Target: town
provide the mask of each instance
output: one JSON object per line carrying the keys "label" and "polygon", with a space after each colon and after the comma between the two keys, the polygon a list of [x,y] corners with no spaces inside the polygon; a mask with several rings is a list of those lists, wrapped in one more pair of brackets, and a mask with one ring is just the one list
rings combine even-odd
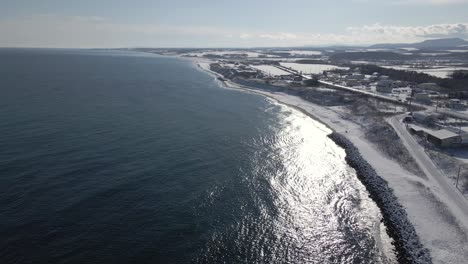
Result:
{"label": "town", "polygon": [[[340,111],[362,125],[370,139],[375,138],[376,145],[397,146],[393,148],[381,148],[391,157],[397,160],[410,171],[418,173],[417,162],[407,162],[414,156],[429,158],[436,167],[428,168],[443,172],[437,177],[447,177],[466,198],[468,195],[468,42],[460,39],[440,39],[427,41],[410,45],[376,45],[369,47],[281,48],[247,49],[137,49],[138,51],[149,52],[165,55],[174,55],[193,60],[200,66],[216,74],[221,82],[229,82],[256,89],[297,95],[308,101]],[[402,138],[401,146],[394,142],[392,137],[382,138],[377,135],[383,132]],[[402,155],[400,150],[406,147],[410,153]]]}

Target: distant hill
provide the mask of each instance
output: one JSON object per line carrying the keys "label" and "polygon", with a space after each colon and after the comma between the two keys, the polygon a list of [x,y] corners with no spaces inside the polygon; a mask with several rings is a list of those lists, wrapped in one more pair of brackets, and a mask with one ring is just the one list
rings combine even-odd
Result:
{"label": "distant hill", "polygon": [[329,59],[333,61],[352,60],[406,60],[411,59],[415,56],[401,54],[394,52],[388,52],[382,51],[384,52],[344,52],[332,54]]}
{"label": "distant hill", "polygon": [[430,49],[436,49],[455,48],[462,45],[468,45],[468,41],[460,38],[445,38],[441,39],[436,39],[426,40],[422,42],[407,44],[399,43],[401,44],[378,44],[370,46],[369,48],[378,49],[392,49],[407,48]]}

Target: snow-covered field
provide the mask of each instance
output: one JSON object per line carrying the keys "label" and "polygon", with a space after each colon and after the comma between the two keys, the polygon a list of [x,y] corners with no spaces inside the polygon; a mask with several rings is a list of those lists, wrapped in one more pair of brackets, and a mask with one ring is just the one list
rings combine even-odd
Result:
{"label": "snow-covered field", "polygon": [[305,50],[276,50],[272,52],[284,53],[288,53],[292,56],[308,56],[317,55],[321,55],[322,53],[321,51]]}
{"label": "snow-covered field", "polygon": [[468,50],[447,50],[448,52],[459,53],[468,52]]}
{"label": "snow-covered field", "polygon": [[289,75],[290,73],[273,66],[269,65],[250,65],[251,67],[259,70],[269,75],[275,76],[282,75]]}
{"label": "snow-covered field", "polygon": [[234,51],[208,51],[196,52],[186,53],[186,55],[200,57],[204,56],[209,54],[222,56],[238,54],[245,54],[250,58],[257,58],[260,56],[264,56],[272,58],[280,57],[278,56],[269,54],[265,54],[258,52],[236,50]]}
{"label": "snow-covered field", "polygon": [[420,49],[416,48],[409,47],[407,48],[401,48],[401,50],[412,51],[416,51]]}
{"label": "snow-covered field", "polygon": [[366,51],[373,52],[390,51],[388,50],[390,49],[380,48],[382,49],[377,48],[375,49],[366,49]]}
{"label": "snow-covered field", "polygon": [[441,78],[448,78],[454,71],[459,70],[468,70],[468,68],[466,67],[449,67],[447,68],[428,69],[425,69],[421,70],[421,72],[434,76]]}
{"label": "snow-covered field", "polygon": [[335,65],[319,64],[305,64],[295,63],[283,62],[279,64],[285,67],[290,68],[294,70],[302,72],[305,74],[320,74],[324,71],[326,71],[336,69],[345,69],[347,70],[349,68],[334,66]]}
{"label": "snow-covered field", "polygon": [[437,77],[442,78],[446,78],[450,77],[450,74],[457,70],[468,70],[468,67],[445,67],[428,69],[410,68],[412,67],[401,65],[403,66],[383,66],[381,67],[401,70],[410,71],[414,71],[428,74]]}
{"label": "snow-covered field", "polygon": [[298,56],[305,55],[320,55],[323,53],[320,51],[302,50],[290,50],[292,51],[288,51],[291,55],[295,56],[300,55]]}
{"label": "snow-covered field", "polygon": [[354,60],[356,61],[351,61],[352,64],[374,64],[374,62],[362,60]]}

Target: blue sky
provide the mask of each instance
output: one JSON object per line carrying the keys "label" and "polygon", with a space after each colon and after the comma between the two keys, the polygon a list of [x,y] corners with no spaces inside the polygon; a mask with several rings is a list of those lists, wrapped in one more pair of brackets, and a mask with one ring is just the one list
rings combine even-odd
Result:
{"label": "blue sky", "polygon": [[81,48],[104,47],[245,47],[268,46],[293,46],[339,44],[366,44],[386,42],[401,42],[416,41],[438,37],[457,37],[468,38],[468,0],[330,0],[326,1],[286,0],[277,1],[251,0],[225,1],[204,0],[194,1],[181,0],[163,1],[137,0],[131,1],[113,0],[83,0],[79,1],[41,0],[0,0],[0,46],[37,47],[74,47]]}

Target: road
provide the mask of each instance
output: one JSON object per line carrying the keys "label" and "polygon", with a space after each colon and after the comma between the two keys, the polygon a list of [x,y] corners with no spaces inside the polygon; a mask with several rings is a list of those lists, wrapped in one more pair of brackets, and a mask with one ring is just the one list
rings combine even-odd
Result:
{"label": "road", "polygon": [[[318,82],[324,85],[333,87],[334,88],[342,90],[346,90],[355,93],[357,93],[371,97],[399,104],[403,104],[406,105],[406,103],[402,102],[395,98],[363,90],[345,86],[332,83],[327,81],[319,80]],[[298,72],[296,71],[283,66],[277,65],[274,66],[284,71],[286,71],[292,74],[301,76],[305,79],[311,79],[311,77],[306,75],[302,75]],[[413,105],[421,107],[425,110],[426,106],[417,104],[413,102]]]}
{"label": "road", "polygon": [[[319,80],[319,83],[329,86],[334,87],[339,89],[361,94],[371,97],[399,104],[402,104],[407,105],[407,103],[402,102],[395,98],[375,93],[354,88],[341,85],[335,84],[334,83],[321,80]],[[418,105],[416,104],[412,103],[414,104],[412,105]],[[425,108],[424,105],[423,108]]]}
{"label": "road", "polygon": [[[327,81],[319,80],[319,83],[339,89],[361,94],[371,97],[399,104],[407,105],[407,103],[402,102],[395,98],[384,95],[358,89],[337,84],[332,83]],[[443,113],[458,119],[468,120],[468,115],[463,113],[454,112],[447,109],[443,109],[439,108],[438,111],[439,113]],[[310,79],[312,78],[306,75],[302,75],[298,72],[289,68],[279,65],[274,65],[278,68],[289,73],[302,76],[305,79]],[[435,113],[436,107],[417,103],[413,101],[411,105],[424,109],[430,110]]]}
{"label": "road", "polygon": [[424,150],[424,149],[406,129],[401,121],[404,115],[399,115],[389,118],[388,120],[399,136],[403,143],[430,181],[431,185],[439,189],[447,199],[447,202],[456,207],[460,213],[460,220],[464,222],[466,228],[468,228],[468,201],[449,180],[433,163]]}

